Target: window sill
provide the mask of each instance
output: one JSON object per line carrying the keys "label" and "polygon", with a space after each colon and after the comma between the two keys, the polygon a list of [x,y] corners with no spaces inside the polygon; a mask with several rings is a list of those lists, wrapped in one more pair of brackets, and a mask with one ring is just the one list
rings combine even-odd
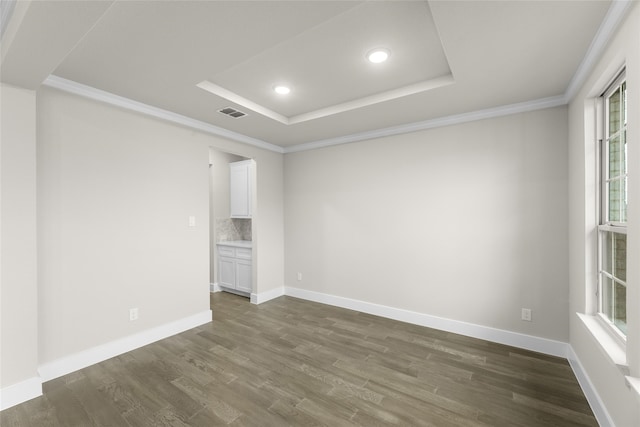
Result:
{"label": "window sill", "polygon": [[598,317],[577,313],[578,316],[599,345],[601,349],[611,362],[616,365],[619,370],[624,376],[626,385],[630,390],[634,392],[640,402],[640,378],[629,376],[629,368],[626,359],[626,347],[614,338],[602,323]]}
{"label": "window sill", "polygon": [[[615,339],[597,317],[580,313],[576,313],[580,319],[599,345],[599,346],[612,363],[616,365],[620,371],[625,377],[629,375],[629,368],[626,359],[626,350],[625,346]],[[626,381],[631,385],[629,380]]]}

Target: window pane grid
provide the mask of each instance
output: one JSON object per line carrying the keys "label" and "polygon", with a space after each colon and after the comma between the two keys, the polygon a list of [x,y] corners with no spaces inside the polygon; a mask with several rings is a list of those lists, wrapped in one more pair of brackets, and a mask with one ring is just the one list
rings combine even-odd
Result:
{"label": "window pane grid", "polygon": [[604,271],[601,271],[601,274],[606,277],[614,281],[618,284],[624,287],[626,287],[626,282],[621,280],[620,279],[615,277],[615,276]]}
{"label": "window pane grid", "polygon": [[626,333],[626,248],[627,238],[626,234],[607,230],[601,230],[599,234],[600,243],[599,280],[599,292],[600,296],[599,311],[607,320],[610,324],[624,334]]}
{"label": "window pane grid", "polygon": [[628,168],[626,130],[627,121],[626,96],[626,84],[622,75],[611,89],[603,96],[605,104],[604,118],[605,134],[600,158],[601,170],[600,224],[598,235],[599,244],[598,304],[598,311],[619,333],[626,334],[626,258],[627,237],[626,232],[627,210],[627,172]]}
{"label": "window pane grid", "polygon": [[626,132],[626,87],[623,82],[607,99],[607,130],[606,147],[603,176],[605,177],[605,186],[604,191],[606,204],[603,210],[605,217],[603,222],[608,223],[613,222],[622,223],[627,221],[627,155]]}
{"label": "window pane grid", "polygon": [[608,195],[607,200],[607,207],[606,211],[607,217],[607,223],[626,223],[627,219],[627,176],[626,175],[606,180],[605,190]]}
{"label": "window pane grid", "polygon": [[626,285],[619,281],[611,278],[609,275],[602,274],[600,282],[601,284],[601,293],[602,297],[599,312],[604,316],[606,320],[624,334],[626,334]]}

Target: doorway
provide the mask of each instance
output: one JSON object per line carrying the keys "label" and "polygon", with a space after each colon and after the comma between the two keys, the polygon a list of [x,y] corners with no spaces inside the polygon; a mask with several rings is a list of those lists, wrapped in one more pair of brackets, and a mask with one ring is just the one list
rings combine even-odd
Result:
{"label": "doorway", "polygon": [[[236,154],[209,147],[209,210],[210,232],[210,292],[224,291],[238,294],[248,298],[254,290],[255,281],[253,275],[255,260],[253,246],[254,235],[253,216],[233,217],[230,204],[232,187],[230,175],[230,164],[238,165],[250,159]],[[255,190],[250,197],[255,204]],[[251,188],[255,189],[255,182],[251,182]],[[253,174],[252,180],[256,181]]]}

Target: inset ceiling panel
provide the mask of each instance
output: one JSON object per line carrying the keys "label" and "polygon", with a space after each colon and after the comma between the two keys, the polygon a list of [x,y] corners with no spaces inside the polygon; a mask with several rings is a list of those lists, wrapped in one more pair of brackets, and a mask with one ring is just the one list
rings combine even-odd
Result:
{"label": "inset ceiling panel", "polygon": [[[155,105],[182,103],[194,104],[187,93],[200,81],[245,61],[282,42],[320,24],[345,11],[358,6],[359,2],[321,1],[117,1],[87,36],[77,42],[76,46],[54,72],[57,76]],[[53,1],[51,8],[67,3]],[[68,2],[75,4],[94,2]]]}
{"label": "inset ceiling panel", "polygon": [[[354,7],[219,73],[210,77],[209,82],[229,93],[237,95],[235,100],[244,99],[289,119],[293,123],[303,121],[294,119],[304,114],[307,120],[332,114],[332,106],[343,106],[334,112],[345,111],[345,104],[358,106],[358,100],[367,99],[365,105],[396,98],[451,83],[451,72],[427,3],[410,1],[406,2],[367,2]],[[380,64],[372,64],[366,58],[367,51],[381,47],[391,51],[389,60]],[[272,88],[280,83],[291,87],[291,93],[286,96],[277,95]],[[308,114],[319,110],[324,110],[318,114]]]}
{"label": "inset ceiling panel", "polygon": [[[576,86],[598,57],[599,49],[616,29],[617,13],[630,3],[605,1],[386,1],[116,1],[99,14],[100,2],[32,1],[10,44],[10,28],[5,33],[2,47],[10,50],[2,59],[1,81],[24,87],[35,87],[57,63],[54,76],[217,126],[229,131],[285,147],[308,142],[343,140],[351,135],[368,135],[378,129],[414,129],[413,124],[495,107],[566,96],[569,88]],[[369,48],[388,47],[392,56],[383,64],[370,64],[364,57]],[[217,112],[226,106],[249,114],[238,120]],[[286,97],[279,97],[272,91],[273,85],[287,83],[293,91]],[[214,85],[243,100],[236,102],[211,90]],[[29,14],[37,10],[44,11],[31,19]]]}

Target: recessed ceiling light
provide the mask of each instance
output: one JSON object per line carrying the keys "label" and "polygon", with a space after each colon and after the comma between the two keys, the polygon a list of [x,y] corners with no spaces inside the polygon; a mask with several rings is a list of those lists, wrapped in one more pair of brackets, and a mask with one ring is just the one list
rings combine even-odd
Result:
{"label": "recessed ceiling light", "polygon": [[378,48],[370,51],[367,54],[367,58],[370,62],[375,63],[379,63],[383,62],[387,60],[390,54],[389,50],[385,49]]}
{"label": "recessed ceiling light", "polygon": [[277,85],[272,89],[277,93],[283,95],[289,94],[291,90],[289,87],[281,85]]}

